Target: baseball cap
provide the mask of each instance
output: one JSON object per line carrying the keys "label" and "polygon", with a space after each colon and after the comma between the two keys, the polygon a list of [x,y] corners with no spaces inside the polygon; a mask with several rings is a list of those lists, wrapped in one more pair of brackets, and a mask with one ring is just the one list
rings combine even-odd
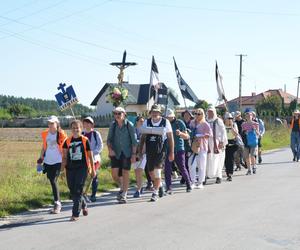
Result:
{"label": "baseball cap", "polygon": [[168,108],[166,113],[166,117],[175,117],[175,114],[173,110]]}
{"label": "baseball cap", "polygon": [[126,112],[124,108],[122,107],[116,107],[113,112],[121,112],[126,114]]}
{"label": "baseball cap", "polygon": [[83,122],[88,122],[92,124],[94,124],[94,119],[93,121],[92,117],[89,116],[85,118],[84,117]]}
{"label": "baseball cap", "polygon": [[52,115],[52,116],[49,117],[48,120],[49,123],[56,123],[54,122],[59,123],[59,121],[57,117],[57,116]]}

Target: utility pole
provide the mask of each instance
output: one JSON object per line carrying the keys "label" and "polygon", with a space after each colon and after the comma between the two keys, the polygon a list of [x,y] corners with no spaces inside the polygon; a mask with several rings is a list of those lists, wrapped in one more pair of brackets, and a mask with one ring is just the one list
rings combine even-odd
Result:
{"label": "utility pole", "polygon": [[243,57],[248,56],[246,55],[241,54],[237,55],[235,55],[240,57],[240,65],[239,80],[239,109],[242,113],[242,65]]}
{"label": "utility pole", "polygon": [[297,77],[298,81],[297,89],[297,93],[296,106],[296,110],[298,107],[298,103],[299,89],[300,77]]}

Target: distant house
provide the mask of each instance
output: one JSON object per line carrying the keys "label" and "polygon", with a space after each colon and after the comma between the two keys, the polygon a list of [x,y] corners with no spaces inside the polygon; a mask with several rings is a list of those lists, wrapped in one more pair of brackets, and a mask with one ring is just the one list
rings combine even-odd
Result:
{"label": "distant house", "polygon": [[[263,100],[270,96],[279,96],[281,99],[284,107],[289,107],[290,103],[297,97],[293,95],[283,91],[282,89],[271,89],[264,92],[258,94],[254,93],[253,92],[251,96],[242,96],[242,111],[245,111],[248,107],[248,109],[255,110],[255,108],[256,104],[262,100]],[[237,97],[227,102],[228,108],[230,112],[237,111],[239,108],[239,97]],[[224,108],[224,104],[220,104],[222,105],[217,106],[217,108]]]}
{"label": "distant house", "polygon": [[[148,106],[151,107],[154,102],[155,91],[152,89],[150,99],[148,102],[149,96],[149,90],[150,84],[130,84],[126,82],[122,84],[128,91],[128,98],[126,101],[126,112],[134,112],[138,114],[142,114],[148,110]],[[110,86],[117,85],[116,83],[106,83],[94,99],[91,104],[91,106],[96,106],[95,116],[102,116],[107,115],[112,113],[114,107],[111,103],[107,102],[106,96],[107,96]],[[168,98],[168,107],[172,108],[180,104],[174,95],[170,91]],[[161,88],[167,88],[163,83]]]}

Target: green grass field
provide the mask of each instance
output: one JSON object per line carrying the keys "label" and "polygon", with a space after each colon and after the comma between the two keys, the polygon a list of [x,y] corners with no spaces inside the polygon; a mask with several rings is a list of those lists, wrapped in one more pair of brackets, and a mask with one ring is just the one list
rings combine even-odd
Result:
{"label": "green grass field", "polygon": [[[34,129],[22,128],[20,129],[0,129],[0,217],[2,217],[46,205],[51,204],[52,200],[52,194],[50,185],[45,175],[36,173],[36,162],[41,148],[40,133],[43,129]],[[284,147],[289,145],[289,130],[285,128],[273,129],[267,131],[262,141],[263,145],[263,150],[268,150],[276,148]],[[112,181],[109,167],[109,160],[107,156],[107,149],[105,146],[102,156],[102,166],[99,177],[100,180],[99,191],[107,191],[116,187]],[[63,178],[60,178],[59,183],[61,196],[63,200],[68,198],[68,189]],[[107,137],[107,129],[100,129],[103,138]],[[131,171],[130,182],[134,185],[135,179],[133,171]]]}

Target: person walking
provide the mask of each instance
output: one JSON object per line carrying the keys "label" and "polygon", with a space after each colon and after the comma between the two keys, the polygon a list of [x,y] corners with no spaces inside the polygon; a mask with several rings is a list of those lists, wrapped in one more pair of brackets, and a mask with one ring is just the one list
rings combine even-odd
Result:
{"label": "person walking", "polygon": [[293,161],[297,161],[298,163],[300,156],[300,120],[299,115],[300,117],[300,112],[299,110],[295,110],[293,113],[293,117],[291,121],[290,127],[291,131],[291,136],[290,138],[291,144],[290,144],[293,155]]}
{"label": "person walking", "polygon": [[[192,133],[192,149],[194,153],[190,156],[189,161],[189,170],[192,183],[192,188],[194,187],[199,188],[203,188],[203,182],[205,181],[206,173],[207,162],[208,144],[208,139],[213,136],[212,131],[207,121],[206,123],[204,110],[200,108],[195,110],[194,113],[195,118],[190,125]],[[196,170],[198,167],[198,181],[196,178]]]}
{"label": "person walking", "polygon": [[253,121],[253,114],[251,111],[247,111],[245,115],[246,120],[242,125],[242,137],[244,141],[245,147],[244,152],[245,150],[245,157],[247,165],[248,170],[246,175],[256,174],[256,161],[257,149],[259,133],[259,126],[257,122]]}
{"label": "person walking", "polygon": [[93,181],[88,183],[87,190],[89,189],[90,183],[92,186],[92,191],[90,199],[91,203],[96,201],[96,195],[99,183],[98,177],[98,173],[101,167],[101,157],[100,155],[103,149],[103,143],[102,138],[100,133],[94,129],[94,121],[91,117],[87,117],[83,119],[83,129],[84,127],[83,135],[87,137],[89,140],[91,150],[93,153],[94,162],[95,166],[94,165],[97,174],[96,175],[92,180]]}
{"label": "person walking", "polygon": [[117,196],[117,200],[121,203],[127,203],[127,193],[129,185],[129,175],[131,167],[131,164],[135,163],[137,155],[136,156],[137,143],[134,126],[126,117],[126,112],[124,108],[120,107],[116,107],[113,112],[114,116],[114,120],[111,124],[109,130],[107,138],[107,143],[109,154],[111,161],[111,170],[113,180],[120,186],[120,190]]}
{"label": "person walking", "polygon": [[44,168],[43,172],[46,173],[51,185],[54,202],[54,208],[49,212],[56,214],[60,213],[61,209],[61,204],[58,184],[57,181],[61,171],[62,155],[62,147],[64,142],[67,137],[65,132],[60,128],[60,124],[58,118],[55,116],[50,116],[48,120],[48,129],[44,130],[41,135],[43,144],[39,159],[37,161],[38,165],[43,163],[43,168]]}
{"label": "person walking", "polygon": [[174,144],[173,133],[172,128],[170,122],[166,119],[162,117],[162,112],[160,106],[156,104],[151,106],[150,114],[150,118],[146,120],[143,125],[143,129],[144,129],[139,148],[140,155],[145,144],[146,145],[145,149],[146,151],[147,165],[151,177],[153,182],[153,192],[150,201],[154,202],[158,200],[158,197],[163,197],[163,189],[161,181],[161,172],[166,155],[166,143],[168,143],[168,159],[171,163],[174,159]]}
{"label": "person walking", "polygon": [[226,146],[225,153],[225,169],[227,177],[227,181],[232,181],[232,178],[234,170],[234,155],[238,147],[237,142],[237,137],[239,136],[237,124],[233,121],[233,117],[230,113],[226,113],[224,119],[224,123],[226,131],[228,143]]}
{"label": "person walking", "polygon": [[[178,167],[181,174],[186,184],[186,190],[187,192],[191,192],[192,188],[191,187],[190,177],[185,163],[185,159],[184,140],[188,140],[190,136],[189,135],[187,131],[186,127],[183,121],[179,119],[178,120],[175,116],[174,110],[168,109],[166,113],[166,117],[169,121],[171,125],[173,133],[174,143],[174,148],[175,162]],[[167,157],[165,161],[165,173],[166,189],[166,193],[168,194],[172,194],[172,163]]]}
{"label": "person walking", "polygon": [[[144,147],[140,155],[138,151],[137,154],[137,158],[135,163],[133,164],[135,172],[136,180],[136,191],[133,196],[134,198],[138,198],[141,196],[143,189],[142,190],[143,178],[143,172],[145,169],[146,164],[147,160],[146,159],[146,155],[144,152]],[[139,143],[140,143],[141,133],[140,129],[144,122],[144,118],[142,116],[138,116],[135,121],[135,132],[138,145]],[[141,154],[142,158],[138,158]],[[139,148],[137,145],[137,149],[139,149]],[[151,183],[151,178],[150,181]]]}
{"label": "person walking", "polygon": [[215,107],[210,107],[207,112],[207,120],[209,124],[212,131],[212,135],[208,141],[209,151],[207,157],[207,177],[210,178],[216,177],[216,184],[220,184],[222,180],[222,170],[224,166],[225,156],[225,148],[227,144],[227,139],[225,127],[222,119],[218,118]]}
{"label": "person walking", "polygon": [[253,116],[253,120],[257,122],[259,125],[259,131],[258,146],[258,150],[257,154],[258,153],[257,157],[258,159],[258,163],[261,164],[262,162],[262,155],[261,157],[262,151],[262,138],[265,132],[265,126],[263,120],[256,116],[256,114],[253,110],[252,112]]}
{"label": "person walking", "polygon": [[63,154],[62,169],[66,169],[66,174],[67,182],[73,202],[72,213],[71,221],[78,221],[81,210],[82,210],[84,216],[87,216],[88,214],[87,204],[83,196],[83,190],[86,179],[89,173],[94,179],[96,176],[96,172],[94,166],[94,162],[93,155],[88,138],[82,135],[82,131],[83,127],[82,122],[78,120],[73,120],[71,124],[72,135],[65,140],[63,147]]}
{"label": "person walking", "polygon": [[238,132],[240,136],[237,145],[238,147],[234,155],[236,167],[235,171],[241,170],[241,166],[246,167],[244,156],[244,144],[242,140],[241,141],[242,131],[242,125],[245,121],[242,117],[240,111],[236,111],[234,117],[235,122],[238,128]]}

